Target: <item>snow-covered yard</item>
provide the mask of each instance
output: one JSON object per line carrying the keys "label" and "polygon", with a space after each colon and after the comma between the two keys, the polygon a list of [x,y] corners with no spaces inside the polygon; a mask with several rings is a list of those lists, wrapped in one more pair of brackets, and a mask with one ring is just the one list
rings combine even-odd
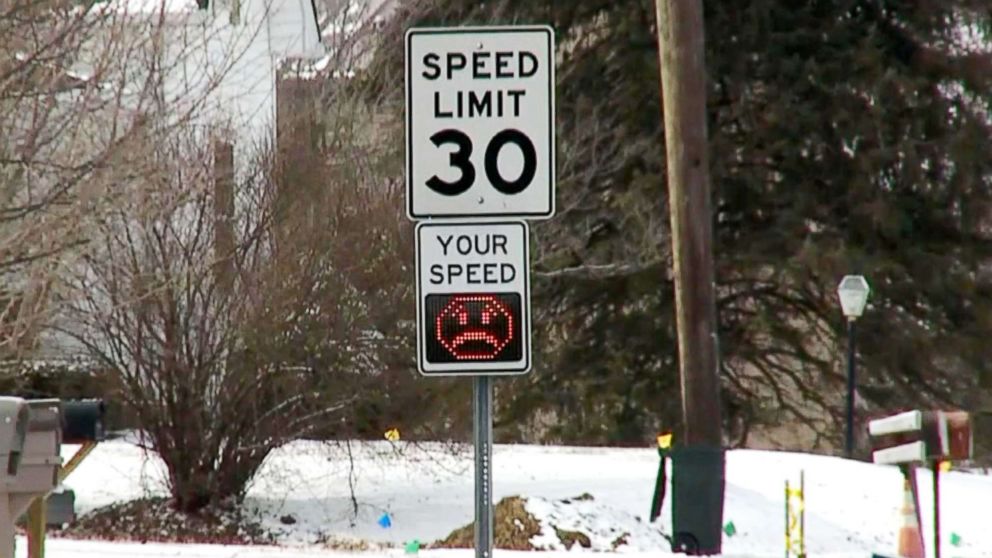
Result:
{"label": "snow-covered yard", "polygon": [[[248,495],[246,506],[262,515],[264,525],[281,533],[283,548],[90,542],[50,539],[46,549],[48,558],[81,558],[114,556],[212,558],[292,558],[357,555],[343,550],[329,550],[320,541],[364,540],[374,544],[357,556],[403,556],[406,541],[433,542],[472,520],[473,504],[471,447],[430,444],[417,446],[383,441],[333,445],[299,442],[287,445],[270,458]],[[737,533],[724,539],[725,557],[778,557],[783,555],[784,481],[798,482],[800,469],[806,471],[807,549],[810,556],[867,558],[873,551],[894,554],[902,495],[901,477],[896,469],[829,457],[773,452],[741,450],[728,453],[725,521],[733,521]],[[607,548],[623,532],[629,535],[616,552],[637,556],[670,554],[662,533],[670,532],[669,499],[658,523],[646,524],[658,461],[655,449],[579,448],[499,445],[494,450],[494,491],[497,500],[513,494],[528,497],[527,510],[543,524],[584,531],[592,540],[594,548]],[[162,464],[126,441],[104,442],[69,479],[81,513],[112,502],[164,493]],[[992,555],[992,522],[988,514],[992,500],[992,477],[951,471],[942,478],[942,551],[946,558],[976,558]],[[924,529],[929,537],[929,473],[920,473]],[[420,550],[421,557],[472,557],[472,550]],[[551,551],[545,556],[572,554],[576,549]],[[388,513],[392,525],[384,528],[378,520]],[[588,493],[593,500],[561,501]],[[497,551],[498,557],[534,553]],[[358,509],[356,514],[349,487],[353,486]],[[551,541],[547,531],[534,539]],[[949,543],[953,532],[958,544]]]}

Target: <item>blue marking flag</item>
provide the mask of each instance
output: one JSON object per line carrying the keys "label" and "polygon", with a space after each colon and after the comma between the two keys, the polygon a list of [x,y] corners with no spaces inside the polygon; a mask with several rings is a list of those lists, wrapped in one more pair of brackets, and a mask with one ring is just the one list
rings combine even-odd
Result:
{"label": "blue marking flag", "polygon": [[391,518],[388,513],[384,513],[378,520],[378,524],[383,528],[387,528],[391,527]]}

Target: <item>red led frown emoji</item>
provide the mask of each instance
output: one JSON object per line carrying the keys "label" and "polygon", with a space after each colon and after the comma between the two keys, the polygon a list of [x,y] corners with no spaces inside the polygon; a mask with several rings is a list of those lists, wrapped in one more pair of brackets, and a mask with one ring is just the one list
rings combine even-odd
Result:
{"label": "red led frown emoji", "polygon": [[454,295],[437,315],[435,322],[435,334],[438,341],[449,353],[459,360],[485,360],[495,358],[513,339],[514,319],[508,307],[496,296],[489,294]]}

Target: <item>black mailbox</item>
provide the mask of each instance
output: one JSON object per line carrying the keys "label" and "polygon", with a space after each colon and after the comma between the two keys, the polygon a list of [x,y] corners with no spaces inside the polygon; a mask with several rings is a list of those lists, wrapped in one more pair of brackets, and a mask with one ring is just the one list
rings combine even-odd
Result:
{"label": "black mailbox", "polygon": [[102,441],[105,437],[104,428],[104,419],[106,408],[104,401],[96,399],[89,400],[66,400],[62,402],[62,442],[68,444],[77,444]]}

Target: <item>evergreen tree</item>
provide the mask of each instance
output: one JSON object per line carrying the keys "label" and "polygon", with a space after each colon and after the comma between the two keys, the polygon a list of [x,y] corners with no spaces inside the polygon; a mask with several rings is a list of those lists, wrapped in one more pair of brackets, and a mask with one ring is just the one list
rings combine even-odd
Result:
{"label": "evergreen tree", "polygon": [[[992,176],[989,159],[992,52],[992,10],[984,0],[899,1],[873,0],[706,2],[709,125],[724,400],[731,442],[743,441],[750,428],[780,424],[805,425],[809,446],[839,439],[844,394],[843,321],[834,289],[844,273],[864,273],[873,286],[869,308],[859,323],[859,392],[869,409],[890,410],[925,404],[977,408],[992,379],[984,348],[992,330],[989,217]],[[559,215],[534,228],[534,292],[537,359],[535,373],[500,389],[501,422],[507,429],[551,416],[548,440],[641,444],[655,429],[676,426],[680,413],[654,6],[653,0],[526,0],[478,3],[465,0],[436,0],[404,5],[385,34],[372,74],[394,90],[402,71],[402,29],[414,25],[552,23],[558,38]]]}

